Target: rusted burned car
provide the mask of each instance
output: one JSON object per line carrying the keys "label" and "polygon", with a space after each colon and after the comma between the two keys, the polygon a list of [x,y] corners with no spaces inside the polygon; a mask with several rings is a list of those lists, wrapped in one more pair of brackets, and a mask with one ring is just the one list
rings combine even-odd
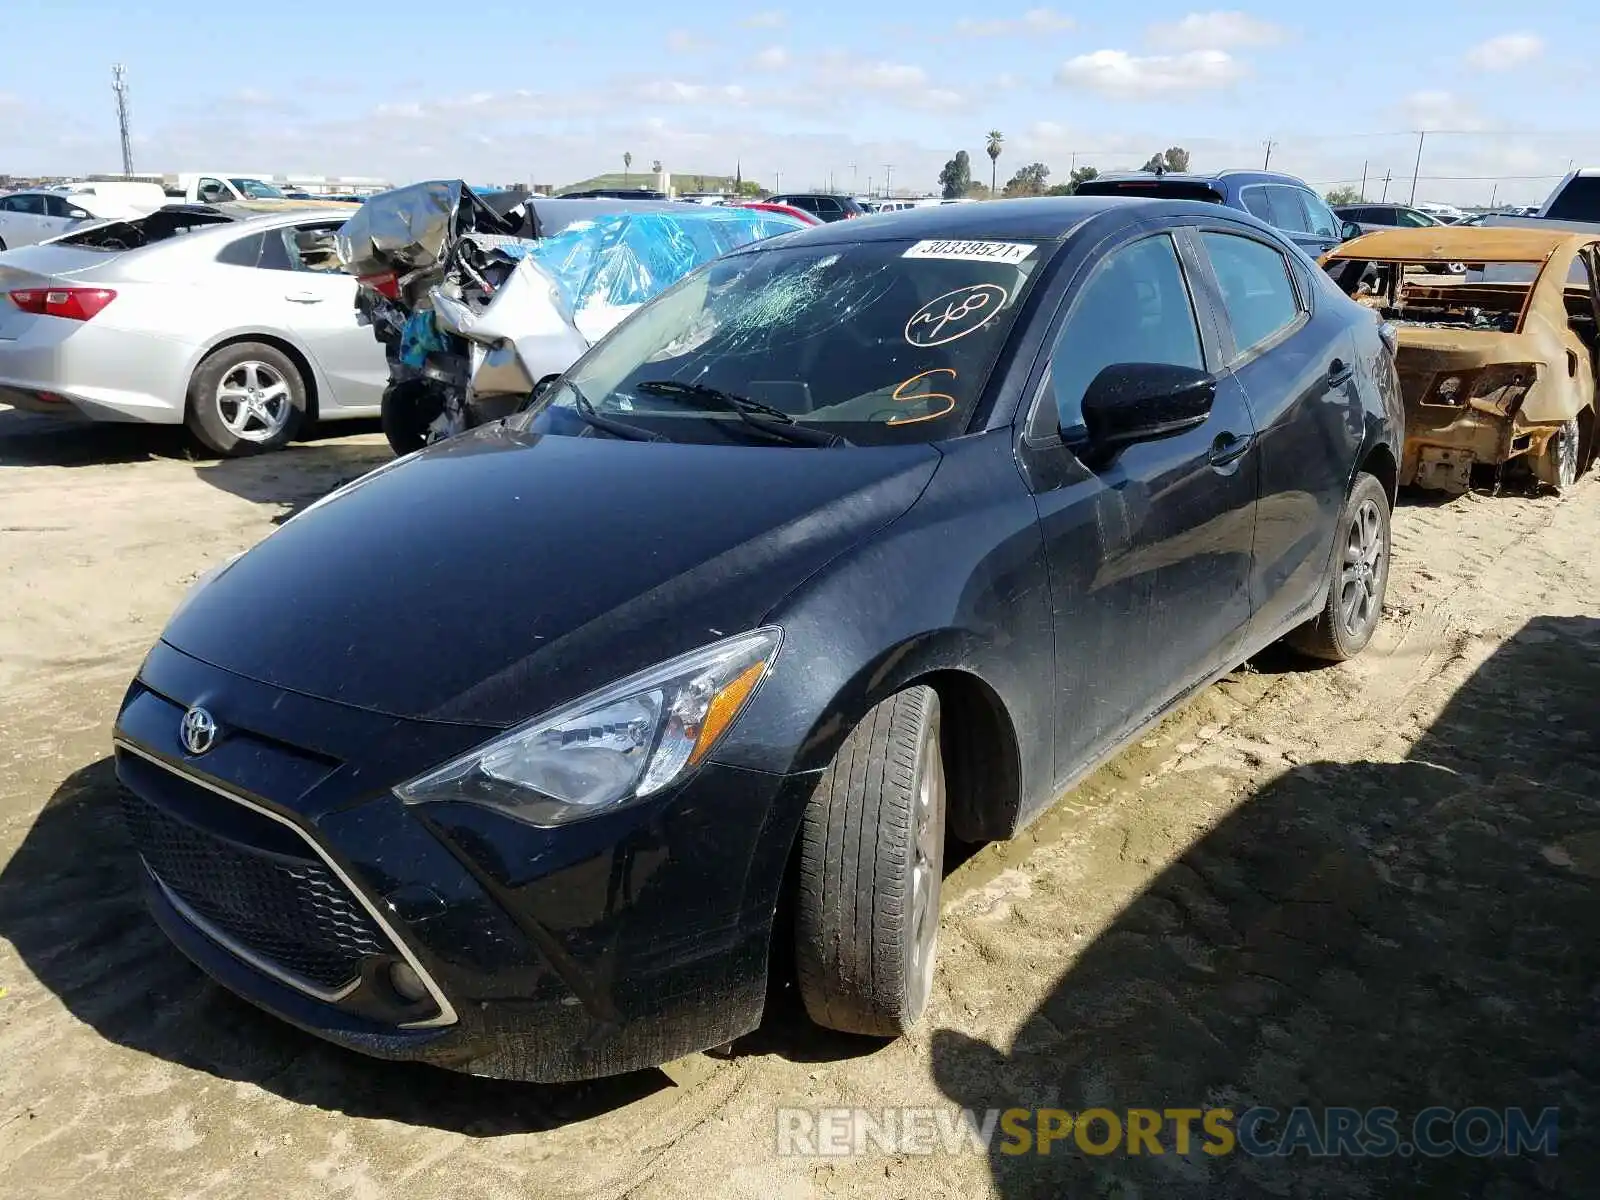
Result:
{"label": "rusted burned car", "polygon": [[1406,433],[1400,483],[1459,493],[1471,487],[1475,468],[1497,481],[1534,480],[1558,489],[1569,487],[1589,464],[1594,451],[1597,319],[1600,315],[1600,236],[1541,229],[1443,226],[1372,233],[1338,246],[1319,261],[1346,291],[1377,310],[1397,328],[1397,364],[1406,406]]}

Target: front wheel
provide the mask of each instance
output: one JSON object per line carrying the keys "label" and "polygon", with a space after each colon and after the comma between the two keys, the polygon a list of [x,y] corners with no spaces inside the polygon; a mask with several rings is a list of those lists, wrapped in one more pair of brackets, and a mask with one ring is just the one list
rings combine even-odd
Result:
{"label": "front wheel", "polygon": [[920,1018],[931,992],[938,929],[945,814],[945,778],[940,750],[938,696],[931,687],[917,686],[895,694],[874,707],[847,737],[810,798],[802,822],[796,914],[797,982],[809,1016],[819,1025],[850,1033],[892,1037],[905,1032]]}
{"label": "front wheel", "polygon": [[1320,614],[1291,632],[1285,640],[1302,654],[1332,662],[1345,661],[1360,653],[1371,640],[1381,615],[1389,569],[1390,547],[1390,509],[1388,497],[1380,481],[1366,473],[1359,475],[1339,519],[1338,540],[1332,561],[1326,602]]}

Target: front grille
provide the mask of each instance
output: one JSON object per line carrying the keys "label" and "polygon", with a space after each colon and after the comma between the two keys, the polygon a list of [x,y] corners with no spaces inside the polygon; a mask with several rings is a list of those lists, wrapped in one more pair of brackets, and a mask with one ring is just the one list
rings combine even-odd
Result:
{"label": "front grille", "polygon": [[357,979],[361,961],[371,955],[394,954],[394,948],[346,886],[319,860],[250,849],[200,829],[123,790],[124,815],[133,841],[154,877],[205,922],[244,949],[324,993],[336,993]]}

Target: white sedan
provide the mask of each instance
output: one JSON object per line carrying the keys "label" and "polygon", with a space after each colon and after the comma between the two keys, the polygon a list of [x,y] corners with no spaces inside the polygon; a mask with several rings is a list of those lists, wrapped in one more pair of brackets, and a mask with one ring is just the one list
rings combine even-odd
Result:
{"label": "white sedan", "polygon": [[341,272],[331,241],[348,213],[308,210],[233,220],[213,210],[179,208],[133,220],[101,223],[41,244],[0,253],[0,401],[22,409],[108,421],[185,424],[205,447],[227,456],[279,449],[313,421],[378,415],[389,372],[381,344],[355,318],[356,279]]}

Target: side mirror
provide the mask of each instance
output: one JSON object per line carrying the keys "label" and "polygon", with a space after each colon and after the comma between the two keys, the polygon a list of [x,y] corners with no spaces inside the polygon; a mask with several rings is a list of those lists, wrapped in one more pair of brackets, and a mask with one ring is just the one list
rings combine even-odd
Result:
{"label": "side mirror", "polygon": [[1361,236],[1363,232],[1359,224],[1353,221],[1344,221],[1341,228],[1342,239],[1346,241]]}
{"label": "side mirror", "polygon": [[1083,399],[1082,413],[1090,447],[1104,452],[1124,445],[1176,435],[1202,425],[1210,414],[1217,387],[1216,378],[1203,370],[1166,364],[1124,363],[1107,366],[1092,380]]}

